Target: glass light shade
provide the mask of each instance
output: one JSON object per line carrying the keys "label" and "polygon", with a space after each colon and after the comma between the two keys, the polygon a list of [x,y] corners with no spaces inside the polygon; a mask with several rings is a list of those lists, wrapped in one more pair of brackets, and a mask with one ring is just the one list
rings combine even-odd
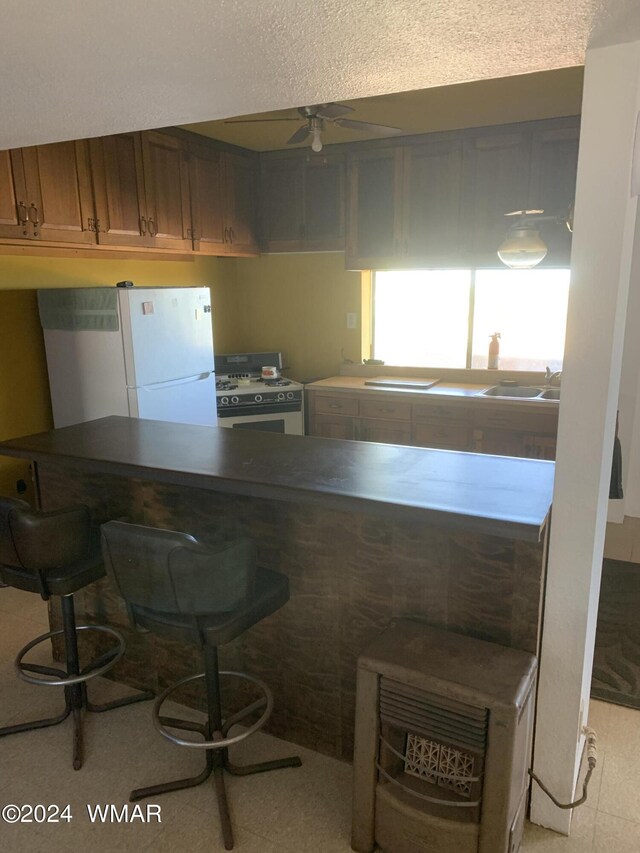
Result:
{"label": "glass light shade", "polygon": [[508,267],[514,269],[526,269],[535,267],[543,260],[547,253],[547,246],[541,238],[538,230],[524,227],[511,229],[497,251],[498,257]]}
{"label": "glass light shade", "polygon": [[311,147],[314,152],[319,153],[322,149],[321,129],[318,127],[312,127],[312,143]]}

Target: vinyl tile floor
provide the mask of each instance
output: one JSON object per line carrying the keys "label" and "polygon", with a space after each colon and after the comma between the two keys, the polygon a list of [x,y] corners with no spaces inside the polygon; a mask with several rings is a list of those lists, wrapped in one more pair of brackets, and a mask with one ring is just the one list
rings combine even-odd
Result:
{"label": "vinyl tile floor", "polygon": [[[161,822],[151,812],[149,822],[104,822],[94,810],[93,821],[87,807],[114,805],[118,811],[127,803],[130,788],[198,773],[204,758],[192,750],[174,746],[159,735],[151,724],[149,703],[140,703],[103,714],[90,714],[85,721],[85,766],[76,773],[71,766],[72,729],[70,721],[53,728],[0,738],[0,806],[46,806],[52,818],[57,805],[72,817],[54,822],[10,823],[0,818],[0,850],[4,853],[116,853],[221,853],[223,849],[212,783],[157,798]],[[231,757],[239,763],[300,754],[304,766],[251,777],[226,779],[238,853],[349,853],[351,766],[261,733],[235,748]],[[599,736],[599,763],[591,783],[588,804],[576,810],[569,839],[528,823],[520,853],[639,853],[640,844],[640,712],[595,701],[591,705],[590,722]],[[55,689],[33,687],[17,678],[12,663],[16,650],[47,628],[46,606],[35,596],[0,587],[0,726],[55,713],[60,706],[60,693]],[[95,702],[126,694],[129,688],[96,678],[89,688]],[[38,653],[44,663],[48,653],[45,646]],[[195,714],[177,706],[171,712]],[[43,811],[34,809],[33,815],[41,819]]]}

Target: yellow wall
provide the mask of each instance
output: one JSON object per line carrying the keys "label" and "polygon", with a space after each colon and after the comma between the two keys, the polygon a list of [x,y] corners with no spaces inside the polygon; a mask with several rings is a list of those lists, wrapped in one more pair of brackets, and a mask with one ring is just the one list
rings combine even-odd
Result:
{"label": "yellow wall", "polygon": [[[361,342],[360,318],[361,310],[361,273],[345,271],[344,253],[315,253],[311,254],[265,255],[258,259],[236,260],[236,282],[239,313],[236,340],[238,350],[283,350],[283,363],[289,367],[291,376],[300,379],[334,375],[338,372],[343,350],[346,357],[359,362]],[[356,330],[346,329],[346,312],[356,313],[358,321]]]}
{"label": "yellow wall", "polygon": [[[236,333],[234,324],[236,315],[235,262],[229,259],[196,258],[192,261],[152,261],[107,259],[70,259],[0,255],[0,441],[48,429],[52,425],[46,364],[42,335],[37,312],[36,289],[50,287],[113,286],[117,281],[128,279],[139,285],[156,286],[211,285],[215,344],[218,351],[234,349]],[[17,478],[29,480],[26,464],[0,456],[0,494],[14,495]]]}

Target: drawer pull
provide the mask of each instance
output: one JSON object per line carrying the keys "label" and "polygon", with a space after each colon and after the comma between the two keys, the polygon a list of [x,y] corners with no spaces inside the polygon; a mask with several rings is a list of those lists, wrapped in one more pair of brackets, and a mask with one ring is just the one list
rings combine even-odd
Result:
{"label": "drawer pull", "polygon": [[329,408],[335,409],[339,409],[343,408],[342,404],[335,403],[331,403],[330,405],[329,403]]}

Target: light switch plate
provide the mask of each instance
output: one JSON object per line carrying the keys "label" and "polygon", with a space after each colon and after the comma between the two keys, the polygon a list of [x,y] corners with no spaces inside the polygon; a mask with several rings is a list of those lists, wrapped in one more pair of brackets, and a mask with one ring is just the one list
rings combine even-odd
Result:
{"label": "light switch plate", "polygon": [[348,312],[346,315],[347,325],[347,329],[357,329],[357,316],[355,312]]}
{"label": "light switch plate", "polygon": [[144,315],[154,314],[154,306],[153,302],[143,302],[142,305],[142,310]]}

